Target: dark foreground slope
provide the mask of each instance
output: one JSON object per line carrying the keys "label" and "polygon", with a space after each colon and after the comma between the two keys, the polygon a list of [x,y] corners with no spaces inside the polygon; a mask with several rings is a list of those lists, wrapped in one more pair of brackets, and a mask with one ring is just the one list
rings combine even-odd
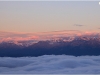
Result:
{"label": "dark foreground slope", "polygon": [[27,46],[25,46],[17,45],[13,43],[9,43],[5,42],[4,44],[4,42],[0,44],[0,57],[6,57],[4,56],[11,57],[17,57],[30,56],[34,56],[49,55],[53,55],[51,54],[58,55],[63,55],[61,54],[70,55],[78,56],[85,55],[100,55],[100,42],[98,38],[93,38],[88,40],[84,39],[86,40],[79,38],[77,39],[75,39],[69,42],[67,42],[63,40],[55,41],[56,42],[48,41],[40,41],[34,44]]}

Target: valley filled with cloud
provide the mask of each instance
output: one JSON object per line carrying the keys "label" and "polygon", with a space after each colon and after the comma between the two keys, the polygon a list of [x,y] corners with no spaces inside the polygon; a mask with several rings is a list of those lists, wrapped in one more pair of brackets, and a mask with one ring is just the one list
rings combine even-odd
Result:
{"label": "valley filled with cloud", "polygon": [[100,56],[80,56],[74,57],[76,56],[60,55],[42,55],[44,56],[32,57],[20,57],[16,58],[8,57],[0,57],[0,74],[100,74]]}

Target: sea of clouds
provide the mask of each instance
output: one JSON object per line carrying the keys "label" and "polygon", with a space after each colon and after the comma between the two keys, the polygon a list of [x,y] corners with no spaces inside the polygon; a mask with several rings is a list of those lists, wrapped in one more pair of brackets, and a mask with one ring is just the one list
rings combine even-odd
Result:
{"label": "sea of clouds", "polygon": [[22,57],[18,58],[4,57],[0,57],[0,74],[100,74],[100,56],[81,56],[75,57],[75,56],[59,55],[42,55],[44,56],[34,57]]}

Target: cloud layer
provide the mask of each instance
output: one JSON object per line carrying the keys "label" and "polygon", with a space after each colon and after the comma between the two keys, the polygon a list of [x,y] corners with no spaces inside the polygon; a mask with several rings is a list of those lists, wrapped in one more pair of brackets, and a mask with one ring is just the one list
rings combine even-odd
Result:
{"label": "cloud layer", "polygon": [[59,31],[45,32],[31,33],[24,33],[12,32],[8,32],[0,31],[0,42],[13,42],[18,43],[18,41],[24,41],[37,40],[35,41],[42,40],[54,39],[58,39],[60,37],[69,37],[70,36],[71,37],[85,35],[90,35],[98,33],[96,32],[87,32],[89,31],[84,32],[76,30],[62,30],[64,31]]}
{"label": "cloud layer", "polygon": [[81,56],[77,57],[64,55],[43,55],[45,56],[33,57],[24,57],[18,58],[4,57],[0,57],[0,74],[5,74],[3,73],[10,74],[49,74],[47,73],[52,74],[100,74],[100,56]]}

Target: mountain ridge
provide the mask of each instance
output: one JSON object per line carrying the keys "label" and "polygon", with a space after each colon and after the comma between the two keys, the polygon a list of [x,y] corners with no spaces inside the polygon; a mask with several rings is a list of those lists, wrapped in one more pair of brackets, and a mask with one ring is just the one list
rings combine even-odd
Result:
{"label": "mountain ridge", "polygon": [[20,41],[18,42],[22,44],[18,44],[17,42],[17,44],[11,41],[12,42],[1,42],[0,45],[0,57],[17,57],[30,56],[34,56],[49,55],[53,54],[56,55],[60,55],[64,54],[69,55],[79,56],[84,55],[100,55],[100,35],[98,34],[93,35],[95,34],[92,35],[86,35],[71,37],[67,36],[69,37],[58,37],[53,39],[45,40],[40,40],[36,41],[38,40]]}

